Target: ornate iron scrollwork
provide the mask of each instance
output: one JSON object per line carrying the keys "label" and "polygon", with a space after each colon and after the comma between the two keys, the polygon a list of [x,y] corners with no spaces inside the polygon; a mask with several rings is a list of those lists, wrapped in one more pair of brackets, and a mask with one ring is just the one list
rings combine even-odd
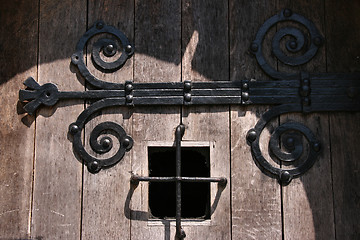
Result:
{"label": "ornate iron scrollwork", "polygon": [[[243,105],[257,104],[276,105],[262,116],[254,128],[248,132],[247,137],[255,163],[265,172],[271,176],[279,179],[282,183],[287,184],[294,178],[304,174],[314,163],[321,150],[321,145],[312,132],[304,125],[293,122],[284,123],[275,129],[269,141],[270,156],[278,162],[285,163],[295,163],[301,158],[302,162],[287,170],[274,166],[267,161],[261,151],[259,144],[259,139],[263,130],[270,120],[283,114],[297,112],[303,113],[335,111],[360,111],[360,73],[309,73],[305,72],[295,73],[280,72],[268,63],[264,52],[263,43],[265,36],[276,24],[289,22],[293,25],[281,28],[276,32],[272,40],[272,53],[281,62],[290,66],[298,66],[306,63],[313,58],[324,41],[324,39],[311,21],[287,9],[267,20],[259,30],[250,48],[262,70],[274,80],[250,80],[202,82],[195,82],[187,81],[175,83],[135,83],[128,81],[121,83],[110,83],[97,78],[88,69],[84,61],[84,49],[87,43],[91,48],[90,39],[100,34],[105,34],[106,38],[97,38],[92,46],[92,62],[97,69],[103,72],[112,72],[121,68],[134,52],[134,48],[123,33],[101,21],[96,22],[83,36],[79,41],[71,60],[84,78],[95,89],[82,92],[67,92],[59,91],[55,84],[48,83],[41,86],[32,78],[25,80],[26,90],[20,90],[19,97],[20,101],[28,103],[23,108],[30,114],[34,114],[41,105],[52,106],[62,99],[76,98],[97,100],[81,113],[75,123],[70,125],[69,131],[74,138],[73,144],[74,150],[84,161],[90,172],[96,173],[101,169],[115,164],[121,160],[125,153],[131,149],[133,141],[118,124],[110,122],[102,123],[95,127],[90,135],[90,146],[97,153],[102,154],[110,151],[112,147],[112,140],[106,137],[96,140],[104,131],[111,130],[120,143],[120,148],[112,157],[102,160],[89,155],[84,148],[81,141],[81,132],[87,122],[94,113],[104,108],[114,106],[165,105],[181,105],[185,106],[198,105],[230,104]],[[108,58],[113,61],[103,61],[102,57]]]}

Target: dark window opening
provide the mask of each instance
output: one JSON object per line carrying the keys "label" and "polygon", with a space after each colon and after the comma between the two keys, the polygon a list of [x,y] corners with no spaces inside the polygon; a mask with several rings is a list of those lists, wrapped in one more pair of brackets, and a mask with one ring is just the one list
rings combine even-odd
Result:
{"label": "dark window opening", "polygon": [[[210,183],[190,183],[182,182],[182,186],[181,190],[182,196],[182,218],[191,218],[210,219]],[[152,218],[175,218],[176,206],[176,191],[175,182],[164,183],[152,182],[149,185],[149,207]],[[210,177],[210,154],[209,147],[182,147],[182,159],[181,176],[186,177]],[[149,177],[171,177],[176,176],[176,155],[175,148],[171,147],[148,147],[149,171]]]}

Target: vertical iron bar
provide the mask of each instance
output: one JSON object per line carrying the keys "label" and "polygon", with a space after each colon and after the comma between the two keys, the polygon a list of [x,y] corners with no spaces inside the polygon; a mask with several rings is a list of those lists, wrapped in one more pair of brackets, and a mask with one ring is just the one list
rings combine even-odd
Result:
{"label": "vertical iron bar", "polygon": [[176,147],[176,238],[180,240],[185,238],[186,235],[184,231],[181,226],[181,142],[185,129],[184,125],[180,124],[176,129],[175,137]]}

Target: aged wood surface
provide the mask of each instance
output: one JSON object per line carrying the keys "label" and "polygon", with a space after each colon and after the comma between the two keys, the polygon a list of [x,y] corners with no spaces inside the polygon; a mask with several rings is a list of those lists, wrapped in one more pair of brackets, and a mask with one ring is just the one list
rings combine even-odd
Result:
{"label": "aged wood surface", "polygon": [[[68,125],[75,121],[78,115],[83,109],[82,100],[70,100],[61,102],[52,108],[42,108],[38,113],[36,124],[34,186],[32,217],[32,237],[41,237],[45,239],[78,239],[80,235],[81,205],[82,171],[82,165],[74,156],[68,137]],[[38,79],[40,84],[51,82],[55,83],[61,90],[72,91],[85,89],[78,80],[75,73],[71,67],[69,58],[75,49],[75,45],[86,29],[86,1],[80,1],[74,2],[69,0],[60,2],[48,1],[40,1],[39,52],[39,75]]]}
{"label": "aged wood surface", "polygon": [[[134,82],[173,82],[180,81],[181,77],[181,67],[180,63],[181,59],[181,5],[179,1],[172,1],[164,0],[154,2],[135,0],[135,39],[136,53],[133,58],[134,62]],[[148,176],[148,164],[147,147],[150,141],[166,141],[173,142],[176,128],[180,123],[180,107],[148,107],[146,108],[136,108],[133,117],[133,129],[132,136],[135,143],[133,148],[130,153],[132,156],[132,171],[137,174],[144,176]],[[148,223],[149,216],[148,195],[148,183],[144,182],[139,184],[136,189],[131,189],[127,195],[129,204],[131,221],[131,239],[174,239],[173,231],[170,232],[170,221],[166,220],[152,225]]]}
{"label": "aged wood surface", "polygon": [[[125,208],[126,198],[126,194],[129,190],[129,183],[131,167],[130,153],[126,153],[123,159],[113,167],[103,170],[96,174],[89,173],[86,167],[84,169],[82,229],[82,239],[102,239],[105,235],[107,239],[130,239],[130,220],[127,216],[129,212]],[[132,1],[89,1],[88,16],[89,27],[98,20],[102,20],[109,25],[115,26],[127,36],[130,42],[133,42],[134,22],[133,24],[134,14],[133,10],[134,8]],[[129,108],[107,108],[98,113],[100,115],[93,119],[86,125],[85,136],[86,148],[90,150],[89,144],[89,140],[92,129],[97,125],[103,122],[108,121],[114,122],[123,127],[130,136],[132,119]],[[113,73],[102,73],[93,66],[91,59],[91,45],[93,42],[88,44],[88,52],[87,65],[91,72],[95,74],[104,81],[122,83],[133,78],[133,62],[131,58],[120,70]],[[118,147],[118,140],[113,137],[113,150],[106,156],[109,157],[116,153],[116,147]],[[94,37],[96,40],[105,36],[100,34],[99,37]],[[101,158],[100,154],[93,153],[93,155]]]}
{"label": "aged wood surface", "polygon": [[[287,186],[282,187],[283,219],[283,223],[284,239],[334,239],[333,207],[331,181],[331,170],[329,140],[329,126],[327,113],[317,113],[304,116],[303,114],[287,114],[280,117],[280,124],[290,121],[293,121],[301,123],[310,128],[317,138],[322,144],[322,153],[318,158],[316,163],[309,171],[299,178],[295,179]],[[316,1],[303,1],[299,2],[289,1],[283,1],[278,4],[278,9],[290,8],[294,13],[300,14],[313,22],[321,34],[327,39],[324,18],[325,14],[324,3],[322,0]],[[283,64],[279,61],[278,66],[278,70],[284,72],[296,71],[317,72],[326,72],[326,51],[325,46],[321,46],[315,57],[306,64],[299,67],[290,67]],[[282,27],[289,26],[289,22],[277,26],[278,30]],[[304,139],[302,144],[305,146],[309,143]],[[282,168],[290,168],[294,165],[284,166]],[[296,24],[295,27],[303,27]]]}
{"label": "aged wood surface", "polygon": [[18,103],[18,94],[19,88],[24,80],[29,76],[37,76],[37,55],[38,37],[37,33],[38,17],[38,4],[25,1],[7,1],[0,4],[0,46],[0,91],[1,95],[0,120],[0,163],[0,238],[27,238],[30,233],[32,180],[33,157],[34,151],[34,118],[24,116],[21,104]]}
{"label": "aged wood surface", "polygon": [[[358,221],[360,214],[360,200],[359,202],[360,188],[359,159],[360,151],[359,147],[360,131],[359,125],[360,119],[360,113],[332,113],[330,116],[330,135],[333,184],[334,218],[336,234],[336,239],[358,239],[360,236],[360,226]],[[360,47],[360,42],[353,39],[359,39],[360,35],[359,27],[360,21],[360,17],[358,13],[360,9],[360,1],[352,0],[343,5],[338,1],[326,1],[325,8],[327,9],[326,20],[327,44],[327,72],[351,72],[360,71],[359,51]]]}
{"label": "aged wood surface", "polygon": [[[114,108],[103,110],[86,125],[84,140],[86,148],[90,149],[88,141],[91,130],[102,121],[112,121],[121,125],[134,140],[134,146],[117,165],[92,175],[73,153],[71,138],[67,133],[69,124],[75,121],[84,108],[84,100],[65,100],[51,108],[43,107],[38,113],[36,118],[24,115],[18,102],[18,91],[27,77],[32,76],[41,84],[52,82],[64,91],[84,91],[88,86],[69,62],[77,41],[94,22],[100,19],[124,32],[136,48],[135,54],[122,69],[112,73],[101,73],[92,65],[89,47],[86,61],[89,67],[98,77],[107,81],[122,83],[127,80],[138,82],[162,82],[230,80],[237,81],[244,79],[268,80],[248,48],[261,25],[269,18],[286,7],[313,21],[327,41],[311,62],[296,69],[310,72],[349,72],[360,71],[360,31],[356,28],[360,23],[360,2],[353,0],[343,3],[334,0],[298,1],[209,1],[173,0],[147,1],[143,0],[123,1],[52,1],[42,0],[37,1],[9,1],[0,4],[0,18],[3,23],[0,27],[0,89],[3,103],[0,109],[1,134],[0,201],[0,239],[175,239],[175,220],[149,220],[148,183],[142,182],[134,189],[130,184],[131,172],[144,176],[149,176],[147,146],[171,146],[174,141],[175,128],[182,122],[185,126],[184,144],[208,144],[211,148],[211,177],[228,177],[228,185],[223,189],[216,184],[211,184],[211,219],[204,221],[185,221],[183,227],[189,239],[356,239],[360,237],[359,166],[358,162],[360,138],[359,113],[342,113],[288,114],[273,120],[265,129],[260,141],[264,155],[270,159],[267,151],[270,133],[280,124],[289,121],[297,121],[310,128],[322,144],[322,153],[311,170],[282,188],[276,180],[265,175],[255,164],[246,140],[246,134],[270,106],[223,106]],[[271,30],[264,42],[264,51],[270,55],[268,60],[281,71],[291,71],[288,67],[274,60],[270,50],[273,32],[286,25],[281,23]]]}
{"label": "aged wood surface", "polygon": [[[202,106],[196,107],[184,107],[182,113],[182,121],[185,127],[184,141],[211,141],[210,147],[212,152],[210,159],[210,163],[211,167],[210,172],[212,177],[225,177],[229,180],[226,188],[222,187],[217,184],[211,184],[211,192],[210,203],[212,207],[210,223],[207,225],[197,226],[195,223],[190,226],[184,226],[184,230],[190,239],[231,239],[231,234],[230,191],[231,187],[230,176],[230,148],[229,144],[230,140],[229,125],[229,106],[210,106],[206,107]],[[182,50],[183,54],[182,67],[182,80],[201,81],[229,80],[229,56],[228,33],[228,6],[227,2],[219,1],[183,1],[182,8]]]}
{"label": "aged wood surface", "polygon": [[[269,177],[262,173],[260,169],[254,163],[249,146],[246,140],[246,135],[249,129],[253,128],[259,118],[267,109],[267,107],[258,107],[254,106],[246,107],[232,106],[231,111],[231,165],[232,187],[231,191],[232,197],[232,239],[281,239],[282,235],[281,209],[280,188],[276,180]],[[269,79],[266,75],[262,73],[255,59],[249,51],[249,47],[259,28],[267,18],[277,13],[275,5],[266,1],[249,1],[240,3],[236,1],[230,1],[230,80],[250,79],[254,78],[259,81]],[[267,146],[269,139],[268,129],[265,129],[260,144]],[[267,49],[271,46],[269,42],[264,42],[264,48]],[[273,128],[274,124],[270,122],[269,129]],[[268,160],[270,156],[264,151],[263,151]]]}

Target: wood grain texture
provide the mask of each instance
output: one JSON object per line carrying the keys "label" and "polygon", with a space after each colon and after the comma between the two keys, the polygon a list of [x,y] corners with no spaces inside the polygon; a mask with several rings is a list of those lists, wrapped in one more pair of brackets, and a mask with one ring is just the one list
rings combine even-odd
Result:
{"label": "wood grain texture", "polygon": [[[82,167],[81,162],[77,161],[72,150],[72,145],[68,138],[68,125],[75,121],[78,115],[83,109],[83,101],[79,100],[62,101],[52,108],[42,108],[38,113],[36,125],[34,195],[32,226],[32,237],[41,237],[45,239],[80,239]],[[84,89],[70,65],[70,58],[74,51],[77,42],[86,29],[86,1],[64,1],[60,2],[46,1],[40,1],[39,52],[39,84],[54,82],[60,90],[77,91]]]}
{"label": "wood grain texture", "polygon": [[[260,107],[252,106],[247,107],[233,106],[231,110],[231,172],[232,186],[231,190],[232,198],[232,239],[282,239],[282,233],[281,208],[280,188],[276,179],[270,178],[263,173],[256,165],[252,157],[250,148],[246,141],[246,135],[249,130],[254,127],[258,119],[268,108],[267,106]],[[249,51],[250,44],[255,37],[258,30],[266,19],[277,13],[274,2],[264,1],[230,1],[230,80],[250,79],[265,80],[269,78],[260,70],[255,58]],[[269,131],[277,125],[271,122],[263,132],[260,142],[261,146],[267,146],[269,139]],[[263,46],[266,52],[271,45],[270,42],[265,41]],[[267,152],[263,151],[266,158],[269,159]],[[276,62],[270,62],[276,65]]]}
{"label": "wood grain texture", "polygon": [[[359,165],[359,159],[360,151],[359,147],[360,131],[359,125],[360,119],[360,113],[332,113],[330,116],[330,131],[333,189],[334,210],[335,214],[334,219],[336,230],[336,239],[356,239],[360,237],[360,227],[358,220],[360,215],[359,186],[360,182]],[[327,70],[330,72],[351,72],[360,71],[359,51],[360,47],[360,42],[353,39],[359,39],[360,35],[359,27],[360,25],[360,18],[358,13],[360,9],[360,2],[355,0],[353,1],[347,1],[346,4],[342,4],[338,1],[326,1],[325,6],[326,10],[327,56]]]}
{"label": "wood grain texture", "polygon": [[[280,124],[290,121],[298,122],[310,128],[322,145],[322,151],[315,164],[309,171],[299,178],[294,179],[288,186],[282,187],[283,209],[284,239],[334,239],[335,235],[333,219],[333,209],[331,180],[331,170],[329,140],[329,131],[328,114],[324,113],[305,115],[301,114],[287,114],[280,117]],[[278,5],[278,10],[288,8],[313,22],[321,34],[325,37],[325,24],[324,13],[325,15],[324,2],[321,0],[316,1],[303,1],[299,2],[289,1],[281,1]],[[290,67],[278,61],[278,70],[282,72],[290,72],[292,71],[300,73],[300,71],[311,72],[326,72],[326,52],[325,45],[319,48],[315,57],[306,64],[298,67]],[[277,25],[278,29],[285,27],[292,26],[288,21]],[[304,147],[307,143],[306,140],[303,140]],[[290,168],[293,166],[282,166],[285,168]],[[295,27],[303,27],[298,25],[293,25]]]}
{"label": "wood grain texture", "polygon": [[[229,125],[229,106],[217,106],[194,106],[183,108],[182,122],[185,126],[184,141],[209,141],[212,143],[210,147],[212,152],[210,160],[211,167],[210,172],[212,177],[225,177],[229,180],[227,186],[224,188],[215,184],[210,185],[211,191],[210,204],[213,206],[211,211],[212,213],[209,225],[198,225],[194,224],[183,227],[187,235],[191,239],[230,239],[231,235],[230,182],[230,148],[229,144],[230,140]],[[229,56],[228,33],[228,6],[227,2],[221,1],[183,1],[182,10],[182,51],[184,54],[182,62],[182,80],[204,81],[229,80]]]}
{"label": "wood grain texture", "polygon": [[38,4],[24,1],[7,1],[0,4],[0,33],[0,92],[1,96],[0,119],[0,159],[1,163],[0,170],[0,239],[28,238],[30,233],[31,204],[32,184],[32,176],[34,149],[34,118],[28,116],[23,112],[21,104],[18,101],[18,90],[23,87],[22,83],[29,76],[37,77],[37,56],[38,36],[37,32],[38,18]]}
{"label": "wood grain texture", "polygon": [[[130,239],[130,218],[128,217],[128,212],[125,208],[126,198],[126,194],[129,190],[129,183],[131,167],[130,153],[126,153],[123,159],[113,167],[103,170],[96,174],[89,173],[85,166],[84,170],[83,201],[82,232],[82,239]],[[134,22],[133,1],[89,1],[88,14],[89,28],[96,20],[103,20],[106,24],[114,26],[123,32],[128,38],[131,43],[133,43],[134,29]],[[86,145],[90,151],[89,140],[92,129],[97,125],[103,122],[108,121],[115,122],[124,128],[128,135],[131,133],[132,121],[130,109],[117,107],[104,109],[99,112],[100,116],[97,116],[86,124],[85,137]],[[111,82],[122,83],[133,78],[133,62],[130,58],[125,65],[120,69],[112,73],[102,73],[93,66],[91,59],[92,43],[88,44],[88,58],[87,65],[91,72],[96,73],[99,78],[105,81]],[[115,153],[118,146],[118,140],[113,138],[113,151],[110,152],[107,157],[111,156]],[[101,158],[101,155],[93,152],[94,156]],[[104,35],[99,35],[96,39],[104,37]]]}
{"label": "wood grain texture", "polygon": [[[181,80],[181,67],[180,63],[181,59],[181,5],[179,1],[171,0],[151,1],[135,0],[135,38],[136,54],[134,57],[134,82],[177,82]],[[176,128],[180,122],[180,107],[138,107],[133,114],[133,130],[132,135],[135,144],[131,151],[132,157],[132,171],[137,174],[144,176],[149,176],[147,149],[149,141],[166,141],[173,142]],[[144,239],[174,239],[173,231],[174,226],[170,226],[170,220],[161,221],[154,225],[149,223],[148,182],[140,183],[138,187],[128,192],[127,200],[131,218],[131,240]]]}

